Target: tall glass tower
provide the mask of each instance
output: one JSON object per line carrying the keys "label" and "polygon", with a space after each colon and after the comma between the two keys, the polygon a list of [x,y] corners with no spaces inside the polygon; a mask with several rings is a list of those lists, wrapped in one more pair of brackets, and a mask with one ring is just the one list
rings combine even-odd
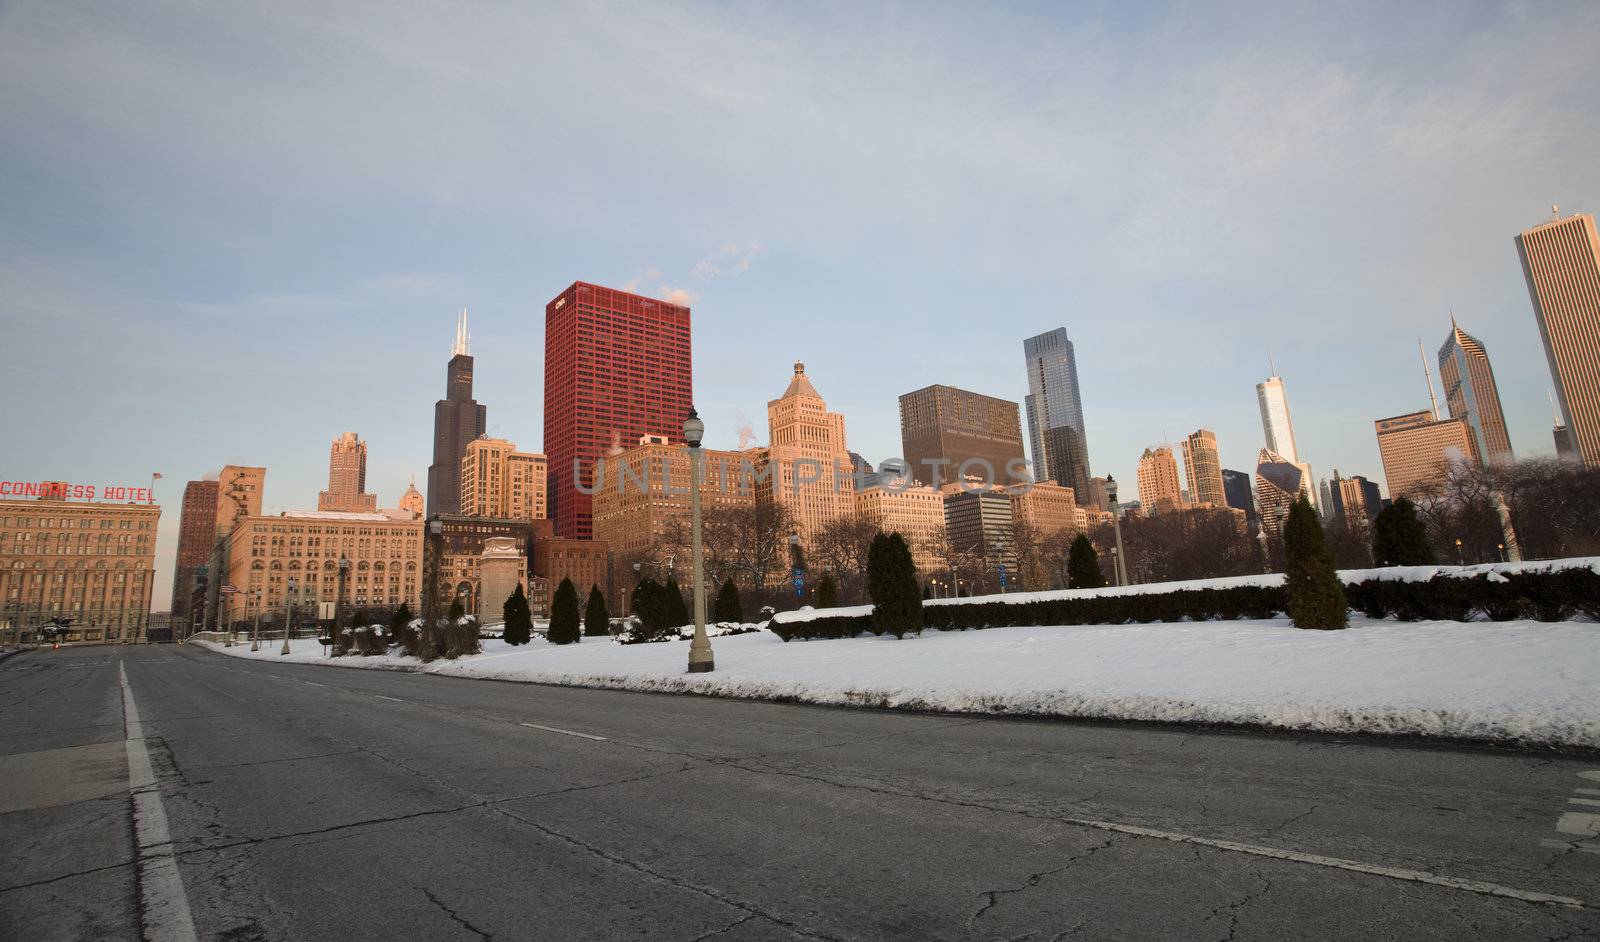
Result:
{"label": "tall glass tower", "polygon": [[1024,340],[1024,348],[1030,391],[1025,401],[1035,479],[1051,479],[1064,486],[1072,487],[1077,495],[1087,495],[1090,474],[1084,421],[1073,345],[1063,327]]}

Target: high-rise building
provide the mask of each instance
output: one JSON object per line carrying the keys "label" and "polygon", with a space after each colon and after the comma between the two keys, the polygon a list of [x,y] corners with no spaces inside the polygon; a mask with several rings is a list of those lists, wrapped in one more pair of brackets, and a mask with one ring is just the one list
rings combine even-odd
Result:
{"label": "high-rise building", "polygon": [[1050,482],[1041,482],[1029,485],[1018,485],[1007,488],[1012,504],[1012,524],[1025,523],[1033,529],[1035,535],[1042,538],[1062,531],[1079,529],[1082,516],[1072,489]]}
{"label": "high-rise building", "polygon": [[791,379],[782,397],[768,402],[770,443],[764,454],[757,458],[756,501],[772,500],[787,506],[793,515],[802,544],[809,549],[822,527],[831,521],[854,512],[854,472],[846,442],[844,416],[827,410],[826,404],[805,373],[804,363],[796,362]]}
{"label": "high-rise building", "polygon": [[229,539],[240,519],[261,513],[266,471],[265,467],[226,465],[218,474],[217,520],[213,548],[206,565],[209,576],[205,597],[204,626],[216,626],[222,611],[222,586],[226,580],[222,576],[229,568]]}
{"label": "high-rise building", "polygon": [[1375,429],[1386,479],[1386,486],[1391,498],[1409,496],[1420,486],[1442,481],[1451,463],[1463,461],[1476,463],[1475,443],[1468,424],[1460,419],[1436,419],[1432,411],[1423,410],[1375,421]]}
{"label": "high-rise building", "polygon": [[446,398],[435,402],[433,461],[428,470],[426,511],[430,515],[459,513],[460,505],[459,489],[461,460],[469,443],[486,432],[486,407],[473,398],[473,358],[470,354],[467,314],[464,309],[459,316],[451,358],[447,366]]}
{"label": "high-rise building", "polygon": [[544,445],[549,461],[548,502],[556,533],[563,538],[586,539],[592,536],[591,497],[596,464],[615,443],[636,441],[650,433],[681,443],[683,424],[692,406],[691,313],[688,307],[577,281],[546,305]]}
{"label": "high-rise building", "polygon": [[1176,510],[1184,505],[1176,461],[1170,447],[1164,445],[1145,449],[1138,464],[1137,477],[1140,504],[1146,514],[1154,514]]}
{"label": "high-rise building", "polygon": [[1311,485],[1309,476],[1300,465],[1289,461],[1270,449],[1262,448],[1259,454],[1255,479],[1256,493],[1262,530],[1271,539],[1281,539],[1285,520],[1294,502],[1303,495],[1310,499]]}
{"label": "high-rise building", "polygon": [[1086,495],[1075,495],[1080,506],[1096,508],[1104,512],[1111,512],[1114,507],[1118,506],[1118,497],[1117,482],[1110,474],[1103,477],[1090,477]]}
{"label": "high-rise building", "polygon": [[355,432],[346,432],[332,442],[330,453],[328,490],[319,493],[317,509],[325,511],[360,512],[374,512],[377,508],[377,496],[365,492],[367,446]]}
{"label": "high-rise building", "polygon": [[[605,479],[599,482],[591,503],[593,538],[605,541],[618,555],[637,556],[660,544],[688,545],[690,526],[690,465],[687,447],[660,442],[660,436],[644,436],[640,444],[606,458]],[[754,504],[751,457],[737,451],[702,449],[701,507],[707,512],[748,507]]]}
{"label": "high-rise building", "polygon": [[1553,220],[1518,234],[1516,243],[1548,360],[1563,421],[1584,464],[1600,467],[1600,239],[1593,214],[1575,214],[1562,219],[1557,211]]}
{"label": "high-rise building", "polygon": [[1025,339],[1024,348],[1030,390],[1025,402],[1035,479],[1052,480],[1074,489],[1074,493],[1087,493],[1090,474],[1084,419],[1073,345],[1062,327]]}
{"label": "high-rise building", "polygon": [[417,517],[422,517],[425,513],[425,501],[423,495],[415,488],[414,475],[409,483],[406,491],[401,498],[398,504],[398,509],[412,514]]}
{"label": "high-rise building", "polygon": [[952,549],[958,553],[979,555],[987,559],[993,559],[1002,552],[1001,546],[1008,546],[1012,537],[1012,503],[1010,494],[1002,490],[964,490],[955,486],[949,486],[944,496],[947,538]]}
{"label": "high-rise building", "polygon": [[874,522],[882,532],[901,534],[910,549],[915,567],[925,577],[941,570],[945,563],[938,553],[937,540],[945,530],[945,495],[931,487],[913,484],[902,478],[895,482],[879,482],[854,493],[855,511],[859,518]]}
{"label": "high-rise building", "polygon": [[903,456],[909,464],[912,476],[919,484],[938,487],[966,473],[986,473],[992,483],[1019,483],[1029,478],[1022,476],[1025,458],[1017,403],[945,385],[932,385],[899,397]]}
{"label": "high-rise building", "polygon": [[183,495],[170,608],[172,624],[187,626],[193,609],[197,573],[207,562],[217,538],[219,481],[211,479],[188,481]]}
{"label": "high-rise building", "polygon": [[156,504],[93,502],[42,497],[35,499],[0,498],[0,635],[9,638],[12,628],[19,629],[19,640],[29,642],[41,640],[28,634],[53,617],[73,619],[66,641],[142,641],[148,623],[154,578],[156,536],[161,508]]}
{"label": "high-rise building", "polygon": [[545,455],[520,452],[513,443],[503,439],[481,437],[468,444],[460,469],[461,515],[522,520],[544,519],[547,515],[547,465]]}
{"label": "high-rise building", "polygon": [[1341,516],[1347,525],[1353,528],[1360,528],[1371,522],[1382,508],[1376,484],[1359,475],[1343,478],[1335,471],[1333,479],[1330,483],[1331,500],[1335,513]]}
{"label": "high-rise building", "polygon": [[1183,443],[1184,464],[1190,499],[1197,503],[1207,503],[1219,508],[1227,505],[1216,435],[1212,431],[1201,428],[1186,437]]}
{"label": "high-rise building", "polygon": [[1283,379],[1275,373],[1256,386],[1259,406],[1267,449],[1292,464],[1299,464],[1301,460],[1296,445],[1292,420]]}
{"label": "high-rise building", "polygon": [[1479,341],[1458,327],[1452,315],[1452,331],[1438,353],[1440,372],[1450,418],[1464,420],[1472,430],[1479,456],[1490,462],[1506,462],[1514,458],[1492,368],[1485,349]]}
{"label": "high-rise building", "polygon": [[1223,484],[1226,505],[1244,512],[1248,521],[1255,521],[1256,511],[1250,473],[1223,468],[1220,472]]}

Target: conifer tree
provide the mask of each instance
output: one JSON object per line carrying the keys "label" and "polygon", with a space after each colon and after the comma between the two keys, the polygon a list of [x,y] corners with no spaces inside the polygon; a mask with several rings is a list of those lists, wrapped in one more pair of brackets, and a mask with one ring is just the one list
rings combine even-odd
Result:
{"label": "conifer tree", "polygon": [[515,646],[530,642],[532,626],[531,610],[523,586],[519,583],[503,604],[503,615],[504,621],[503,638],[507,644]]}
{"label": "conifer tree", "polygon": [[1097,554],[1092,544],[1086,536],[1080,533],[1074,540],[1069,549],[1068,572],[1069,588],[1100,588],[1105,586],[1106,582],[1100,567]]}
{"label": "conifer tree", "polygon": [[662,612],[665,622],[662,627],[668,629],[675,629],[693,622],[684,599],[683,594],[675,580],[675,576],[670,576],[665,588]]}
{"label": "conifer tree", "polygon": [[1432,566],[1436,560],[1424,528],[1416,513],[1415,505],[1408,498],[1400,497],[1378,514],[1374,522],[1372,553],[1375,565],[1380,567],[1397,566]]}
{"label": "conifer tree", "polygon": [[715,602],[715,616],[717,621],[742,624],[744,621],[742,609],[742,604],[737,587],[731,577],[723,583]]}
{"label": "conifer tree", "polygon": [[900,639],[908,632],[920,632],[923,625],[922,601],[918,589],[915,566],[907,544],[899,533],[886,534],[879,532],[870,545],[868,563],[868,590],[874,606],[873,623],[878,630],[891,632]]}
{"label": "conifer tree", "polygon": [[1305,495],[1301,494],[1291,509],[1284,527],[1285,577],[1288,613],[1295,627],[1309,629],[1343,629],[1347,626],[1348,605],[1327,544],[1320,520]]}
{"label": "conifer tree", "polygon": [[604,637],[610,635],[609,620],[609,614],[604,597],[597,585],[592,585],[586,604],[584,616],[584,634],[593,637]]}
{"label": "conifer tree", "polygon": [[838,606],[837,591],[836,583],[830,573],[823,576],[816,589],[816,608],[833,608]]}
{"label": "conifer tree", "polygon": [[552,643],[561,645],[578,642],[580,638],[580,617],[578,596],[570,578],[564,578],[555,593],[551,606],[551,615],[547,638]]}

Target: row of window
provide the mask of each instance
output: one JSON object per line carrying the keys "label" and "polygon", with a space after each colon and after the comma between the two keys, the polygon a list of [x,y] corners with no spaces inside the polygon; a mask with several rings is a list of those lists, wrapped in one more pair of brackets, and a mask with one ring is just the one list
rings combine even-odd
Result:
{"label": "row of window", "polygon": [[[14,518],[15,526],[22,528],[37,527],[47,529],[73,529],[75,519],[77,529],[96,529],[96,520],[91,518],[45,517],[19,516],[15,518],[0,515],[0,528],[12,526]],[[150,520],[137,521],[130,519],[98,519],[98,529],[147,530],[153,528]]]}

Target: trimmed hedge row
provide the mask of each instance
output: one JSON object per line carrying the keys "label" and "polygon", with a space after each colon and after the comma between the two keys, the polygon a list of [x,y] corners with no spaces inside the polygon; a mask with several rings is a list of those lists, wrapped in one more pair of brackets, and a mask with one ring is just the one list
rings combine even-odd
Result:
{"label": "trimmed hedge row", "polygon": [[[1426,582],[1368,580],[1344,588],[1350,606],[1373,618],[1393,617],[1402,621],[1431,620],[1464,621],[1479,617],[1498,622],[1522,618],[1557,622],[1581,613],[1600,621],[1600,575],[1587,568],[1462,578],[1439,575]],[[1112,624],[1273,618],[1287,609],[1283,587],[1244,586],[1220,589],[1188,589],[1159,593],[1061,598],[1012,604],[996,601],[923,607],[925,626],[940,630],[984,629],[994,627]],[[784,640],[841,638],[877,631],[869,615],[822,617],[802,622],[769,624],[768,628]]]}

